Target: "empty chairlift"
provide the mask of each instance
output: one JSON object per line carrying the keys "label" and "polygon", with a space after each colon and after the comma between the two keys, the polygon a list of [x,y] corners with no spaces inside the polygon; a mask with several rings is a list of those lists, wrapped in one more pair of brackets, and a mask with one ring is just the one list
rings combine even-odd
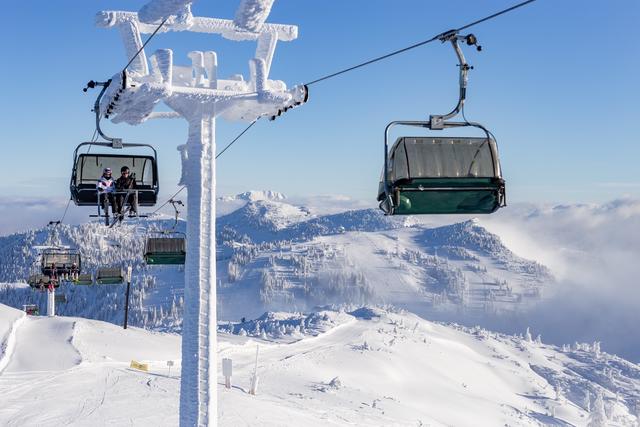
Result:
{"label": "empty chairlift", "polygon": [[[451,42],[460,62],[460,96],[457,106],[447,115],[431,115],[429,121],[395,121],[386,126],[384,138],[385,152],[384,164],[377,198],[383,211],[388,215],[405,214],[480,214],[491,213],[506,205],[505,183],[502,177],[496,142],[491,133],[483,125],[466,121],[460,122],[446,121],[462,111],[466,95],[467,76],[469,67],[457,41],[464,40],[469,45],[477,45],[474,35],[460,36],[455,32],[448,32],[441,37],[441,41]],[[409,126],[433,130],[469,127],[480,129],[484,134],[480,137],[434,137],[400,136],[389,150],[388,143],[390,130],[395,126]]]}
{"label": "empty chairlift", "polygon": [[172,231],[170,232],[159,232],[155,235],[151,234],[146,241],[144,257],[146,263],[150,265],[177,265],[185,263],[186,253],[186,239],[184,234],[179,232]]}
{"label": "empty chairlift", "polygon": [[[393,214],[474,214],[491,213],[504,206],[505,196],[505,186],[501,174],[495,141],[489,136],[483,138],[399,137],[389,153],[387,176],[381,180],[378,200],[383,203],[383,208]],[[385,182],[389,189],[385,193]]]}
{"label": "empty chairlift", "polygon": [[97,269],[95,276],[95,283],[101,285],[110,285],[121,284],[125,282],[125,275],[123,269],[119,267],[103,267]]}
{"label": "empty chairlift", "polygon": [[176,230],[178,222],[179,212],[177,205],[183,206],[182,201],[170,199],[169,203],[173,206],[175,213],[175,218],[173,226],[171,229],[149,233],[146,240],[144,255],[145,262],[149,265],[179,265],[185,263],[186,255],[186,238],[185,234]]}

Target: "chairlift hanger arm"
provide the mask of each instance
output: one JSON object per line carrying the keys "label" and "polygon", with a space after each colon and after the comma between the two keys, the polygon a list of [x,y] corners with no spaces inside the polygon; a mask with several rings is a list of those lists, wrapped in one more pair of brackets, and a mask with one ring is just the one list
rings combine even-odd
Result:
{"label": "chairlift hanger arm", "polygon": [[[118,138],[110,137],[104,134],[100,126],[101,115],[100,110],[100,103],[103,96],[107,89],[110,85],[112,81],[111,78],[105,82],[89,81],[86,87],[82,89],[85,93],[90,88],[92,89],[100,85],[102,88],[98,96],[95,101],[93,110],[95,114],[96,120],[96,129],[98,133],[104,140],[109,141],[112,148],[123,148],[122,138]],[[123,73],[126,78],[126,74],[123,70]],[[116,95],[117,98],[120,95]]]}
{"label": "chairlift hanger arm", "polygon": [[[101,146],[111,148],[115,148],[112,143],[102,142],[83,142],[77,146],[74,152],[74,159],[77,159],[77,154],[80,148],[87,145],[92,146]],[[122,143],[119,148],[130,148],[143,147],[148,148],[153,151],[153,155],[157,160],[157,150],[153,146],[149,144],[137,143]]]}
{"label": "chairlift hanger arm", "polygon": [[430,115],[430,129],[435,130],[445,129],[445,121],[457,115],[463,108],[466,97],[466,91],[468,83],[468,71],[473,68],[467,62],[459,43],[461,41],[465,41],[468,46],[475,46],[478,51],[482,50],[481,46],[477,44],[477,39],[474,34],[462,35],[458,34],[458,30],[451,30],[442,34],[439,38],[442,43],[450,42],[455,52],[459,62],[459,97],[458,102],[451,112],[444,115]]}

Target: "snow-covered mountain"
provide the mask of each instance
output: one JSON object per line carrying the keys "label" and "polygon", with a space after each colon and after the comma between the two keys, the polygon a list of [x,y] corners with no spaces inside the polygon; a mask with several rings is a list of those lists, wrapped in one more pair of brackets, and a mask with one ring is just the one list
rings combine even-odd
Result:
{"label": "snow-covered mountain", "polygon": [[[393,426],[635,426],[640,420],[640,366],[601,351],[598,343],[577,343],[560,347],[547,345],[527,331],[522,335],[504,335],[482,329],[427,321],[407,312],[365,307],[344,311],[322,310],[306,314],[268,313],[255,321],[229,324],[219,334],[218,358],[232,359],[233,371],[230,389],[225,389],[220,370],[217,382],[220,426],[342,426],[346,425]],[[72,317],[32,317],[0,304],[0,425],[78,426],[110,424],[121,425],[177,426],[180,365],[179,336],[131,328],[124,330],[108,323]],[[256,396],[247,393],[254,368],[259,380]],[[132,359],[148,365],[148,372],[128,368]]]}
{"label": "snow-covered mountain", "polygon": [[[282,194],[271,192],[248,192],[233,198],[219,199],[221,210],[230,210],[228,203],[242,205],[230,213],[218,217],[217,226],[218,239],[219,316],[223,321],[257,317],[266,311],[310,311],[317,305],[379,303],[410,307],[418,312],[463,310],[468,313],[504,312],[523,310],[543,297],[546,288],[553,285],[553,277],[548,269],[536,262],[526,260],[515,255],[495,236],[474,221],[433,228],[417,222],[383,216],[379,211],[371,209],[356,210],[326,215],[315,214],[305,207],[288,203]],[[95,222],[74,226],[62,225],[53,236],[45,229],[0,237],[0,282],[13,283],[24,281],[37,258],[37,248],[55,242],[81,249],[84,267],[92,271],[99,266],[134,265],[131,320],[133,325],[172,330],[179,330],[183,301],[183,276],[180,266],[148,267],[142,261],[145,235],[152,231],[171,227],[170,219],[138,219],[110,229]],[[85,317],[121,323],[124,298],[123,285],[84,288],[68,286],[61,290],[68,302],[59,306],[60,314]],[[22,287],[6,285],[0,289],[0,301],[18,307],[26,303],[39,303],[44,312],[44,295]],[[178,228],[184,230],[185,224],[180,222]]]}

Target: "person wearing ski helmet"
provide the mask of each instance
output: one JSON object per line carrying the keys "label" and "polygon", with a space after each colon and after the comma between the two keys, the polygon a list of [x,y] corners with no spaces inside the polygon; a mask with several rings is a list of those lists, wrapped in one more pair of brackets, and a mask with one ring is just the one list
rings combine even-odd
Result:
{"label": "person wearing ski helmet", "polygon": [[115,184],[117,193],[116,198],[116,204],[118,215],[122,218],[124,208],[128,202],[130,204],[129,217],[136,216],[138,208],[137,203],[137,196],[134,190],[137,186],[135,176],[132,175],[128,166],[123,166],[121,169],[121,176],[116,180]]}
{"label": "person wearing ski helmet", "polygon": [[104,168],[102,176],[99,179],[96,186],[98,192],[100,205],[103,207],[105,218],[105,224],[109,226],[109,204],[111,204],[114,215],[117,211],[115,196],[116,187],[115,186],[115,182],[112,177],[112,173],[111,168]]}

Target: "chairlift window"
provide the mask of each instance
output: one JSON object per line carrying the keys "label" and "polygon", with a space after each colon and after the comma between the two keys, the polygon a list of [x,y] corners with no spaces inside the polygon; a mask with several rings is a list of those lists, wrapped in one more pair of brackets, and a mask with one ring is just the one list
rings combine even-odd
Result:
{"label": "chairlift window", "polygon": [[461,177],[488,178],[499,176],[498,166],[493,159],[497,158],[494,140],[485,138],[447,138],[403,137],[398,139],[392,148],[390,158],[390,176],[392,183],[401,179],[428,178],[456,178]]}
{"label": "chairlift window", "polygon": [[80,154],[76,166],[78,173],[77,184],[81,185],[85,184],[89,184],[95,187],[95,184],[102,175],[105,168],[111,168],[114,180],[120,176],[120,171],[121,167],[125,166],[129,167],[131,175],[135,174],[136,180],[138,185],[150,188],[156,183],[153,165],[153,157],[149,156],[98,155],[87,154]]}

